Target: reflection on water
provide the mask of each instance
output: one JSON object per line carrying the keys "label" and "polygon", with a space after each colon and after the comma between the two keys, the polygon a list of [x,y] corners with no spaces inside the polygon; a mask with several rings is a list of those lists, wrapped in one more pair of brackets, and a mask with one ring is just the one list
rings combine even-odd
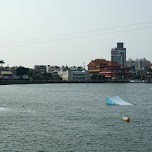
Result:
{"label": "reflection on water", "polygon": [[[0,137],[0,151],[44,151],[48,152],[53,151],[61,152],[74,151],[78,152],[87,151],[101,151],[105,152],[110,151],[117,152],[128,151],[137,152],[152,151],[152,147],[151,143],[152,137],[152,119],[151,115],[152,109],[152,105],[151,92],[152,84],[140,83],[142,84],[113,84],[107,83],[109,84],[45,84],[0,86],[0,106],[1,104],[0,113],[0,121],[1,119],[0,128],[1,132]],[[117,95],[126,101],[133,104],[132,106],[107,106],[105,102],[106,95]],[[131,119],[130,123],[122,122],[122,116],[129,116]]]}

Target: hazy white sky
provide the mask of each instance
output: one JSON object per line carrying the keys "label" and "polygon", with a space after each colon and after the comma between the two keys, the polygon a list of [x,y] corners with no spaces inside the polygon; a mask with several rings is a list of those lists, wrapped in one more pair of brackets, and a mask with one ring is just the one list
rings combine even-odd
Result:
{"label": "hazy white sky", "polygon": [[151,10],[152,0],[0,0],[0,60],[5,60],[5,65],[16,66],[34,67],[34,65],[56,65],[60,66],[64,65],[73,66],[71,65],[83,66],[83,62],[87,65],[92,60],[98,58],[104,58],[110,61],[111,48],[116,47],[117,42],[124,42],[124,46],[127,50],[127,58],[145,58],[152,61],[152,8]]}

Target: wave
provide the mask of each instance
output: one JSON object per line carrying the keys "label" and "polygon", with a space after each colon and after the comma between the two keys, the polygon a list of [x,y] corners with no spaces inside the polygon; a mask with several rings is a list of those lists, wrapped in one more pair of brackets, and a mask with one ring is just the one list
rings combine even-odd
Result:
{"label": "wave", "polygon": [[9,108],[0,107],[0,111],[7,111],[8,109]]}

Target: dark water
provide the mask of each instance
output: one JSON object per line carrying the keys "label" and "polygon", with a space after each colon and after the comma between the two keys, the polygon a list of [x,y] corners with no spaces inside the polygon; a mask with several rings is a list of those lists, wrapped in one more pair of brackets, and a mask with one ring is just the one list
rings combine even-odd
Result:
{"label": "dark water", "polygon": [[[126,83],[128,84],[53,84],[19,85],[14,85],[0,86],[0,151],[9,152],[51,152],[124,152],[128,151],[133,152],[152,152],[152,84],[147,84],[143,83],[137,84],[132,84]],[[107,106],[105,103],[105,94],[110,95],[118,95],[123,99],[133,104],[132,106]],[[124,116],[129,116],[131,119],[130,123],[125,122],[120,119]]]}

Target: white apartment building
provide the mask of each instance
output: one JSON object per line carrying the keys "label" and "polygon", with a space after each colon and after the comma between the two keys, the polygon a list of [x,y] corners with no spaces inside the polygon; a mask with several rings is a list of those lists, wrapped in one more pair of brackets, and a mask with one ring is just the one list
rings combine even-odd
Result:
{"label": "white apartment building", "polygon": [[66,81],[70,81],[71,79],[71,74],[69,69],[60,69],[62,70],[58,72],[59,76],[63,79],[62,80]]}
{"label": "white apartment building", "polygon": [[61,71],[61,68],[57,66],[52,66],[48,65],[46,70],[48,74],[49,73],[53,75],[58,75],[58,72]]}
{"label": "white apartment building", "polygon": [[87,81],[89,79],[89,75],[87,71],[83,70],[79,70],[81,69],[77,67],[69,67],[71,68],[65,67],[60,67],[62,68],[55,66],[48,66],[47,68],[47,72],[52,74],[55,75],[55,74],[59,75],[62,79],[62,80],[67,81]]}

